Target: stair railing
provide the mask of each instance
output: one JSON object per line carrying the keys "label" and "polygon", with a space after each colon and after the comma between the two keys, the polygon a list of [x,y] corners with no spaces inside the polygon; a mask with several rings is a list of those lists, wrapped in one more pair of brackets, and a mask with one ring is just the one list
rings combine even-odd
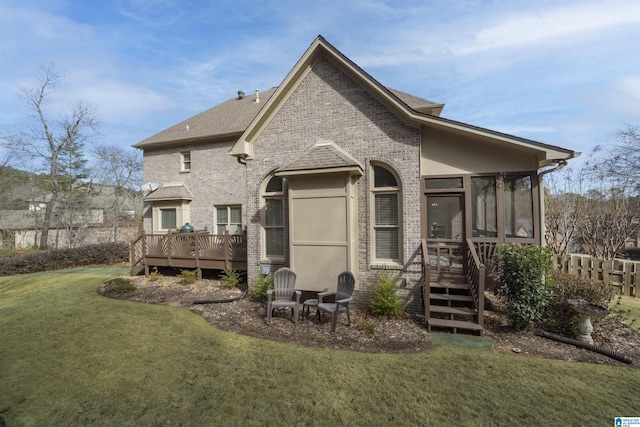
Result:
{"label": "stair railing", "polygon": [[141,272],[144,268],[144,258],[145,254],[144,241],[144,234],[142,234],[130,244],[130,258],[131,270],[130,275],[134,276]]}
{"label": "stair railing", "polygon": [[426,239],[422,239],[421,243],[422,257],[422,279],[423,301],[424,307],[425,323],[427,323],[430,317],[430,269],[429,256]]}
{"label": "stair railing", "polygon": [[486,273],[486,266],[481,262],[476,250],[474,243],[471,239],[466,239],[467,247],[466,267],[465,271],[470,288],[478,314],[477,317],[477,322],[480,326],[484,326],[484,296]]}

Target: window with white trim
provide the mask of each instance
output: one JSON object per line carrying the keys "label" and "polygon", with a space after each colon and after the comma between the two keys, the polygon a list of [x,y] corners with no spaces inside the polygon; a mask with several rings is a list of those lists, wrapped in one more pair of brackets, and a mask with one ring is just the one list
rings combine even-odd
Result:
{"label": "window with white trim", "polygon": [[263,235],[263,257],[267,259],[283,259],[285,254],[284,229],[284,183],[282,177],[275,176],[271,176],[266,182],[263,188],[262,197],[262,208],[263,213],[262,217]]}
{"label": "window with white trim", "polygon": [[390,262],[397,263],[401,261],[401,250],[402,234],[400,225],[401,221],[400,185],[396,175],[389,168],[379,165],[373,165],[372,199],[373,249],[373,262]]}
{"label": "window with white trim", "polygon": [[157,201],[154,201],[152,207],[152,213],[153,233],[164,233],[170,230],[174,231],[186,223],[190,222],[190,201],[186,200],[161,200]]}
{"label": "window with white trim", "polygon": [[227,229],[229,230],[230,234],[241,234],[243,230],[242,225],[242,211],[241,206],[216,206],[216,232],[220,235],[224,234]]}
{"label": "window with white trim", "polygon": [[160,209],[161,217],[161,228],[164,230],[175,229],[177,226],[177,217],[176,213],[177,213],[175,208],[166,208],[164,209]]}
{"label": "window with white trim", "polygon": [[185,152],[181,152],[180,155],[180,171],[183,172],[189,172],[191,169],[191,155],[189,151]]}

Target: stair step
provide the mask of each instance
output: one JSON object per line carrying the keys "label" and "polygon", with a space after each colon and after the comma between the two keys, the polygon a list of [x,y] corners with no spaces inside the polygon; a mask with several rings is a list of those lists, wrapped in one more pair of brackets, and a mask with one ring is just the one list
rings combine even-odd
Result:
{"label": "stair step", "polygon": [[469,285],[465,283],[446,283],[440,282],[438,283],[430,283],[430,287],[432,288],[449,289],[459,289],[466,290],[471,289]]}
{"label": "stair step", "polygon": [[457,314],[458,315],[473,315],[473,316],[477,315],[477,310],[473,308],[461,307],[454,307],[434,305],[430,305],[429,308],[430,312],[435,313]]}
{"label": "stair step", "polygon": [[473,297],[469,295],[456,295],[446,294],[430,293],[429,295],[430,299],[448,301],[456,301],[469,302],[473,302]]}
{"label": "stair step", "polygon": [[428,323],[429,327],[433,326],[440,327],[446,327],[451,328],[471,330],[478,331],[482,331],[484,328],[476,323],[463,321],[429,318]]}

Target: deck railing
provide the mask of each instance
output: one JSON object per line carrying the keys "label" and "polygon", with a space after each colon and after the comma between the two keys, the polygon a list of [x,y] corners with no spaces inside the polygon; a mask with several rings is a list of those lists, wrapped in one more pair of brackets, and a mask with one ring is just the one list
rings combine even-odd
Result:
{"label": "deck railing", "polygon": [[424,244],[423,255],[431,268],[435,271],[439,272],[443,271],[448,272],[461,272],[464,266],[462,244],[459,240],[451,239],[438,239],[437,241],[423,240]]}
{"label": "deck railing", "polygon": [[471,239],[467,239],[467,250],[465,274],[470,287],[470,290],[478,313],[477,316],[477,322],[480,326],[484,326],[484,295],[486,275],[486,269],[485,264],[481,262],[474,244]]}
{"label": "deck railing", "polygon": [[132,275],[136,275],[144,269],[145,275],[149,275],[149,267],[167,267],[192,268],[197,270],[198,277],[201,277],[201,269],[222,269],[229,267],[239,270],[247,270],[247,245],[246,236],[231,234],[227,232],[223,235],[212,235],[205,232],[185,233],[178,233],[170,232],[166,234],[144,234],[138,237],[131,245],[131,253]]}
{"label": "deck railing", "polygon": [[425,318],[425,322],[429,320],[430,316],[430,264],[428,254],[428,249],[426,240],[422,239],[421,243],[422,257],[422,285],[424,312]]}

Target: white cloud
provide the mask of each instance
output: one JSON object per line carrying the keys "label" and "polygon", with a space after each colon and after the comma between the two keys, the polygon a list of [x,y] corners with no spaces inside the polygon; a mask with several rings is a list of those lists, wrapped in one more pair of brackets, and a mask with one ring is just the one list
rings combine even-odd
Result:
{"label": "white cloud", "polygon": [[457,47],[453,50],[455,54],[462,55],[500,49],[519,47],[535,44],[544,43],[550,44],[571,42],[571,35],[604,31],[610,28],[623,26],[640,24],[640,3],[625,1],[601,1],[599,2],[583,2],[552,8],[544,6],[538,10],[528,10],[523,12],[511,13],[501,17],[496,24],[481,29],[475,32],[470,40],[466,43]]}

